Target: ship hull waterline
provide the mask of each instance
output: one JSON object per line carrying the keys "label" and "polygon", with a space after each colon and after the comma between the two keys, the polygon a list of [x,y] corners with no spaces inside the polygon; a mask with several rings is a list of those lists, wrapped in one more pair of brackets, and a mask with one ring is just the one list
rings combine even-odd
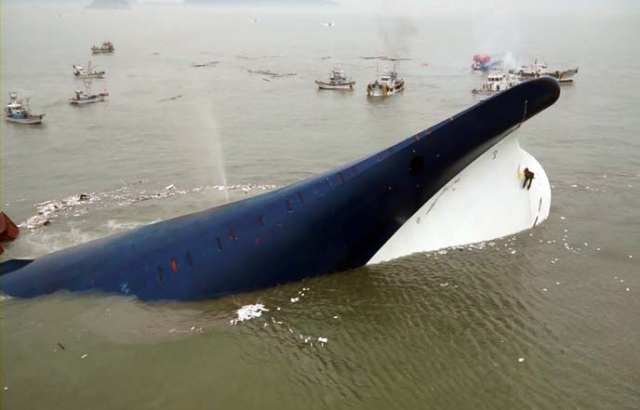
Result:
{"label": "ship hull waterline", "polygon": [[[455,223],[438,205],[444,197],[464,191],[452,185],[479,184],[474,179],[465,177],[465,170],[480,163],[479,171],[494,175],[504,168],[504,187],[528,212],[520,222],[502,224],[497,213],[495,224],[504,225],[504,231],[488,232],[493,235],[512,233],[533,226],[548,216],[550,194],[544,194],[549,182],[538,163],[519,148],[511,133],[529,119],[555,103],[561,93],[558,81],[548,78],[540,78],[523,83],[480,102],[468,109],[382,151],[315,177],[255,197],[146,226],[132,231],[90,242],[32,260],[13,260],[0,264],[0,288],[6,295],[27,298],[63,290],[80,291],[96,290],[135,296],[144,300],[194,300],[250,291],[326,273],[348,270],[418,251],[482,238],[482,229],[472,229],[472,238],[440,237],[437,215]],[[535,187],[524,189],[521,174],[526,166],[535,172]],[[420,240],[420,235],[433,236],[417,247],[403,241],[403,236]],[[506,157],[510,160],[495,169],[490,166],[496,150],[495,159]],[[475,198],[451,196],[456,207]],[[478,189],[479,213],[489,200]],[[503,192],[490,192],[492,200]],[[500,155],[509,150],[517,155]]]}

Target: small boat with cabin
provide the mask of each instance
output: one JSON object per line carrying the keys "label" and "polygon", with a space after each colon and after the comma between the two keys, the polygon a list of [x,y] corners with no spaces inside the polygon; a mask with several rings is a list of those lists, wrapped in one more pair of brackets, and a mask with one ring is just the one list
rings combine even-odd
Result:
{"label": "small boat with cabin", "polygon": [[101,93],[93,94],[91,90],[91,80],[85,80],[85,91],[76,90],[73,97],[69,99],[69,104],[76,105],[82,105],[84,104],[101,102],[105,101],[109,94],[106,89]]}
{"label": "small boat with cabin", "polygon": [[18,99],[16,92],[9,92],[10,101],[5,108],[6,120],[10,122],[25,124],[41,124],[45,114],[32,114],[29,105],[29,98],[22,99]]}
{"label": "small boat with cabin", "polygon": [[382,74],[372,83],[368,84],[367,89],[367,96],[372,97],[386,97],[402,91],[405,89],[405,83],[404,79],[400,78],[395,70],[389,71],[386,67]]}
{"label": "small boat with cabin", "polygon": [[115,47],[111,41],[106,41],[99,47],[98,47],[94,45],[90,48],[93,54],[105,54],[112,53],[115,51]]}
{"label": "small boat with cabin", "polygon": [[320,80],[315,81],[318,86],[320,90],[343,90],[352,89],[356,82],[351,79],[346,77],[343,70],[339,68],[334,68],[331,73],[328,81]]}
{"label": "small boat with cabin", "polygon": [[544,76],[550,76],[556,78],[561,83],[569,83],[573,82],[573,76],[577,74],[580,69],[577,67],[572,69],[560,70],[550,70],[546,63],[535,60],[533,64],[526,66],[521,66],[520,70],[516,73],[524,80],[528,79],[537,78]]}
{"label": "small boat with cabin", "polygon": [[85,78],[103,78],[105,74],[104,70],[100,71],[96,70],[92,65],[92,61],[88,61],[86,68],[80,65],[73,65],[73,73],[75,77],[84,79]]}
{"label": "small boat with cabin", "polygon": [[521,82],[517,76],[511,73],[499,72],[494,72],[487,76],[487,81],[483,85],[481,89],[476,89],[472,90],[472,93],[477,94],[491,94],[501,92],[514,86]]}

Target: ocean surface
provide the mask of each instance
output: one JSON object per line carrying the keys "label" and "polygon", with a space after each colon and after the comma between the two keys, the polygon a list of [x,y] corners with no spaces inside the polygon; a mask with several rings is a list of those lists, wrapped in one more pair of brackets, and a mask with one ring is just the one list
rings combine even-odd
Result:
{"label": "ocean surface", "polygon": [[[47,225],[23,228],[19,238],[6,246],[2,259],[35,257],[114,233],[243,198],[308,177],[386,147],[478,102],[471,90],[482,85],[483,76],[469,71],[472,54],[506,52],[513,62],[524,64],[542,58],[554,68],[581,67],[574,84],[564,86],[559,102],[517,130],[522,146],[544,166],[552,185],[551,218],[534,229],[472,247],[411,255],[391,262],[210,301],[149,303],[114,295],[58,293],[30,300],[0,300],[2,364],[0,391],[2,409],[459,409],[639,409],[640,405],[640,108],[640,49],[637,12],[501,14],[488,18],[467,14],[440,13],[400,18],[338,11],[141,7],[128,11],[93,11],[71,7],[33,7],[17,5],[2,7],[2,104],[11,90],[31,99],[31,111],[47,113],[42,127],[1,122],[2,208],[17,224],[32,221],[47,200],[57,204]],[[388,62],[360,58],[382,55],[409,59],[394,63],[407,84],[406,92],[383,100],[366,99],[366,85]],[[109,90],[109,101],[75,108],[66,102],[84,83],[72,76],[71,65],[89,62],[106,71],[105,80],[93,80],[92,91]],[[337,64],[358,82],[352,92],[318,92],[313,80],[327,76]],[[263,303],[261,316],[234,324],[239,307]],[[115,54],[91,56],[89,47],[108,39],[115,43]],[[275,78],[247,70],[266,70],[297,75]],[[196,68],[193,63],[218,63]],[[90,199],[74,201],[82,193]]]}

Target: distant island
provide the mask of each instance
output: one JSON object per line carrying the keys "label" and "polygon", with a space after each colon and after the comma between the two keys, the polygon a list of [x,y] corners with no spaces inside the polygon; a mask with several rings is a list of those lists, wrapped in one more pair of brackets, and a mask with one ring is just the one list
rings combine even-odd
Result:
{"label": "distant island", "polygon": [[86,7],[89,9],[131,9],[131,4],[129,0],[93,0],[93,2]]}

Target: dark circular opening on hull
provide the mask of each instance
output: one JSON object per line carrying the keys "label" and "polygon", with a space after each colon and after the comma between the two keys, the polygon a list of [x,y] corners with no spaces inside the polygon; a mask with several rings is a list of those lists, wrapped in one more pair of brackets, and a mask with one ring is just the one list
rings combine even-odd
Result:
{"label": "dark circular opening on hull", "polygon": [[421,156],[417,156],[412,159],[412,160],[410,164],[410,175],[414,175],[422,171],[423,170],[425,165],[424,160]]}

